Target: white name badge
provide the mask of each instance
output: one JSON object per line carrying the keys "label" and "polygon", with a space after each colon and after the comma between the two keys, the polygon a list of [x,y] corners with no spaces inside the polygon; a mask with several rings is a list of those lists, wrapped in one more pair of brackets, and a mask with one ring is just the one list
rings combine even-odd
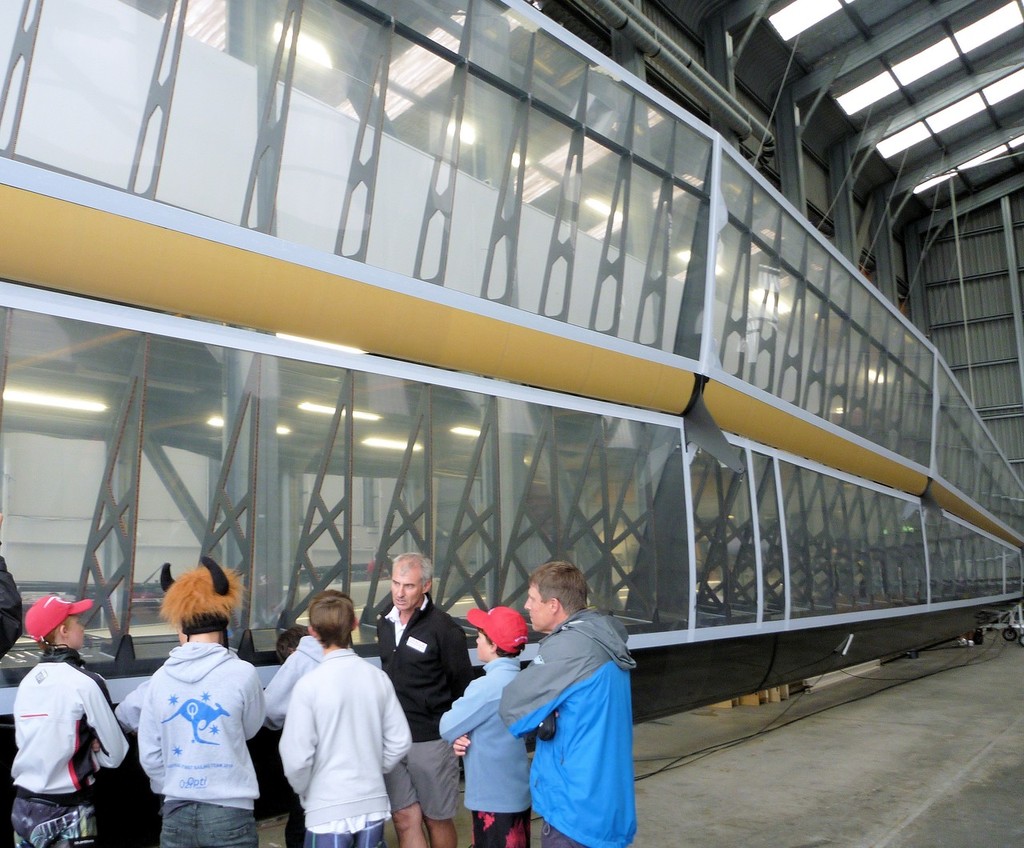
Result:
{"label": "white name badge", "polygon": [[427,649],[427,644],[414,637],[409,637],[406,641],[407,646],[412,648],[420,653],[424,653]]}

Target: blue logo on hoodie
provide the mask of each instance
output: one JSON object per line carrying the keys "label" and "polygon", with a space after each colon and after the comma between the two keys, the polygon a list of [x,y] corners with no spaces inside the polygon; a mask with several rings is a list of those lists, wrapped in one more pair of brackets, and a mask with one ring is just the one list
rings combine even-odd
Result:
{"label": "blue logo on hoodie", "polygon": [[212,706],[196,699],[189,699],[183,703],[179,709],[161,723],[166,723],[180,716],[191,724],[194,741],[202,744],[219,745],[219,743],[200,738],[199,733],[209,729],[211,734],[218,735],[219,729],[211,724],[221,715],[230,716],[230,713],[223,709],[219,703]]}

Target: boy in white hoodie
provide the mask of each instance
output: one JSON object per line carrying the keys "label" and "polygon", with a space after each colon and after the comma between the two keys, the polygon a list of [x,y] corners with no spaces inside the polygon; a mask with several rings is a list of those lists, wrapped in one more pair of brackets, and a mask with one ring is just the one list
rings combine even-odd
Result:
{"label": "boy in white hoodie", "polygon": [[179,646],[173,649],[163,666],[152,677],[142,705],[138,736],[140,763],[163,798],[160,848],[259,848],[252,802],[260,795],[256,774],[246,743],[262,726],[265,715],[263,690],[255,668],[227,648],[227,633],[230,617],[241,601],[241,580],[235,572],[223,569],[209,557],[202,557],[201,566],[174,580],[166,563],[160,580],[165,592],[161,615],[179,629]]}
{"label": "boy in white hoodie", "polygon": [[285,775],[301,799],[305,812],[306,844],[312,848],[376,848],[383,840],[384,823],[391,813],[383,775],[392,770],[413,745],[409,726],[390,680],[384,672],[357,655],[350,647],[355,614],[350,597],[329,589],[317,595],[309,606],[309,629],[325,649],[320,665],[297,681],[292,694],[280,742],[280,751]]}
{"label": "boy in white hoodie", "polygon": [[[312,636],[308,634],[308,628],[296,625],[279,635],[275,648],[282,665],[265,689],[266,711],[265,726],[273,730],[279,729],[283,726],[289,702],[296,682],[307,673],[319,666],[324,654],[323,646]],[[303,848],[305,837],[304,812],[299,797],[291,792],[288,817],[284,830],[285,848]]]}

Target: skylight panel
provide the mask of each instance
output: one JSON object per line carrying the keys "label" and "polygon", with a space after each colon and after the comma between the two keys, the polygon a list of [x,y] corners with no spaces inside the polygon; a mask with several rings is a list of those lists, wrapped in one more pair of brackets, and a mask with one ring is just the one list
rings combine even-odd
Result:
{"label": "skylight panel", "polygon": [[876,150],[885,158],[889,158],[894,155],[929,137],[928,127],[921,120],[907,128],[879,142]]}
{"label": "skylight panel", "polygon": [[956,59],[958,55],[954,44],[951,39],[945,38],[935,44],[896,64],[892,68],[893,73],[902,85],[906,85],[918,79]]}
{"label": "skylight panel", "polygon": [[932,178],[921,183],[913,189],[913,194],[918,194],[946,181],[955,176],[956,172],[954,170]]}
{"label": "skylight panel", "polygon": [[776,29],[784,40],[789,40],[810,27],[841,9],[841,3],[837,0],[795,0],[790,4],[774,14],[769,16],[769,21]]}
{"label": "skylight panel", "polygon": [[1014,0],[996,11],[965,27],[955,32],[954,37],[961,51],[966,53],[1009,31],[1024,22],[1019,4]]}
{"label": "skylight panel", "polygon": [[993,105],[1018,93],[1024,89],[1024,68],[990,85],[982,90],[985,99],[989,104]]}
{"label": "skylight panel", "polygon": [[898,86],[894,76],[886,71],[836,98],[837,102],[847,115],[852,115],[888,95],[898,90]]}
{"label": "skylight panel", "polygon": [[957,170],[963,170],[973,168],[979,166],[1008,152],[1005,145],[1001,145],[959,165]]}
{"label": "skylight panel", "polygon": [[953,126],[985,109],[985,103],[980,94],[975,93],[926,118],[925,121],[932,132],[938,133]]}

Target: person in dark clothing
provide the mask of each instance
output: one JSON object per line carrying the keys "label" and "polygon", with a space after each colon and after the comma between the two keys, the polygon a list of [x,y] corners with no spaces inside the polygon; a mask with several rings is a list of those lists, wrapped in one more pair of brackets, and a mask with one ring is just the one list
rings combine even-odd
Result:
{"label": "person in dark clothing", "polygon": [[458,802],[459,766],[450,746],[440,737],[439,719],[463,693],[474,676],[465,633],[450,616],[435,606],[430,596],[433,568],[430,559],[417,553],[400,554],[393,562],[391,584],[392,604],[376,621],[382,667],[391,679],[411,729],[413,743],[411,752],[385,777],[400,848],[427,848],[423,827],[425,822],[431,848],[456,848],[457,834],[454,823]]}
{"label": "person in dark clothing", "polygon": [[[14,578],[9,572],[4,557],[0,553],[0,657],[6,654],[22,634],[23,630],[23,608],[22,599]],[[0,512],[0,527],[2,527],[3,516]]]}

